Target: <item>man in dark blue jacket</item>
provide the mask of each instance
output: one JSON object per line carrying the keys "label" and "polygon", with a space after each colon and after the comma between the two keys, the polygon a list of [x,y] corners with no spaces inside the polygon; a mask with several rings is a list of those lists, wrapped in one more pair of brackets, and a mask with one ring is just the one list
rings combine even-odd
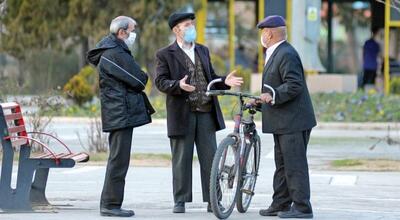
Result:
{"label": "man in dark blue jacket", "polygon": [[151,122],[151,115],[154,111],[148,100],[146,95],[143,91],[148,80],[148,76],[141,69],[132,56],[130,49],[133,45],[136,37],[135,29],[137,24],[132,18],[124,16],[119,16],[112,21],[110,27],[110,34],[99,42],[94,49],[90,50],[87,57],[90,63],[97,66],[100,74],[100,93],[101,107],[102,127],[104,132],[110,132],[109,139],[110,151],[100,205],[100,213],[104,216],[114,216],[129,217],[134,215],[133,210],[125,210],[121,209],[124,193],[125,179],[130,161],[132,134],[134,128]]}

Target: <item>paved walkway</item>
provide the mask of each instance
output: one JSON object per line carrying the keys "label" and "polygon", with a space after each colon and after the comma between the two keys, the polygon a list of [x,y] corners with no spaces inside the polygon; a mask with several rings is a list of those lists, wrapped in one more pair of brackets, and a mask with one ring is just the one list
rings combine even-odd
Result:
{"label": "paved walkway", "polygon": [[[362,219],[400,219],[400,172],[379,173],[369,172],[345,172],[317,171],[311,170],[312,203],[314,210],[315,219],[349,220]],[[101,166],[90,166],[84,165],[71,169],[53,169],[50,174],[47,194],[51,203],[57,206],[55,210],[35,213],[14,214],[0,213],[0,219],[8,220],[27,219],[32,220],[83,219],[87,220],[104,218],[99,216],[98,203],[104,175],[105,167]],[[171,167],[131,167],[128,174],[124,204],[124,208],[133,208],[136,213],[135,219],[216,219],[213,215],[206,212],[206,204],[201,202],[201,190],[199,172],[199,166],[194,165],[194,202],[187,205],[187,214],[171,214],[172,200]],[[256,188],[256,193],[249,212],[242,215],[235,210],[230,219],[279,219],[275,217],[262,217],[258,215],[258,209],[266,207],[271,201],[272,189],[273,159],[263,158]]]}

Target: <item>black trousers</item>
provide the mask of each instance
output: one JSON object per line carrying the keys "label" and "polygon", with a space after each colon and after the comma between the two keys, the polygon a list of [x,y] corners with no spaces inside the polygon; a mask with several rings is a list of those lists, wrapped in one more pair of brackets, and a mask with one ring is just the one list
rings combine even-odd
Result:
{"label": "black trousers", "polygon": [[126,128],[117,130],[110,132],[109,139],[109,156],[106,171],[104,184],[101,196],[100,208],[104,208],[111,209],[121,208],[124,196],[125,179],[129,166],[130,160],[133,128]]}
{"label": "black trousers", "polygon": [[313,212],[310,201],[310,189],[308,165],[306,154],[307,146],[309,141],[311,130],[304,131],[290,134],[274,134],[274,139],[275,145],[274,149],[275,153],[275,161],[276,169],[274,174],[273,185],[274,192],[271,206],[279,208],[287,207],[292,205],[298,210],[307,213]]}
{"label": "black trousers", "polygon": [[196,144],[197,153],[200,164],[203,201],[208,203],[210,200],[209,190],[210,180],[210,176],[213,158],[217,147],[216,138],[216,127],[214,119],[211,113],[191,112],[189,118],[189,125],[187,129],[187,135],[170,138],[171,151],[172,155],[173,190],[174,202],[192,202],[192,165],[194,144]]}
{"label": "black trousers", "polygon": [[377,73],[377,70],[364,70],[363,81],[363,86],[366,85],[375,85],[375,81]]}

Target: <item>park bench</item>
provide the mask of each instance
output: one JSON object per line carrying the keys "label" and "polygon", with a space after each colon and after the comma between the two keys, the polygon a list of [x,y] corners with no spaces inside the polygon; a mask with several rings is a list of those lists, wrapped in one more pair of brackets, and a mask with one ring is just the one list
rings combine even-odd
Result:
{"label": "park bench", "polygon": [[[76,163],[81,163],[89,161],[89,155],[83,152],[75,153],[70,150],[65,144],[53,135],[39,132],[27,132],[26,129],[20,105],[14,101],[9,103],[0,103],[0,138],[3,155],[2,156],[2,161],[0,181],[0,209],[6,212],[18,212],[33,211],[34,207],[41,206],[50,206],[45,194],[46,186],[49,172],[49,168],[70,168],[74,167]],[[33,134],[47,136],[62,145],[65,149],[65,153],[56,153],[48,146],[40,141],[29,136]],[[14,153],[19,151],[18,168],[15,188],[11,187]],[[45,152],[38,155],[31,155],[31,146],[32,142],[42,146]]]}

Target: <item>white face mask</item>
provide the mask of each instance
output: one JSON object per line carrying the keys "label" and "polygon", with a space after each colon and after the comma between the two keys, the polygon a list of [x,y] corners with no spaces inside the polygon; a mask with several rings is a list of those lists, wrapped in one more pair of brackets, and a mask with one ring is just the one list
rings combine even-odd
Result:
{"label": "white face mask", "polygon": [[265,48],[267,48],[267,46],[264,42],[263,40],[263,36],[262,33],[260,39],[261,45]]}
{"label": "white face mask", "polygon": [[124,39],[125,44],[129,47],[127,48],[131,48],[133,45],[135,41],[136,37],[136,33],[134,32],[130,32],[129,35],[130,36],[126,39]]}

